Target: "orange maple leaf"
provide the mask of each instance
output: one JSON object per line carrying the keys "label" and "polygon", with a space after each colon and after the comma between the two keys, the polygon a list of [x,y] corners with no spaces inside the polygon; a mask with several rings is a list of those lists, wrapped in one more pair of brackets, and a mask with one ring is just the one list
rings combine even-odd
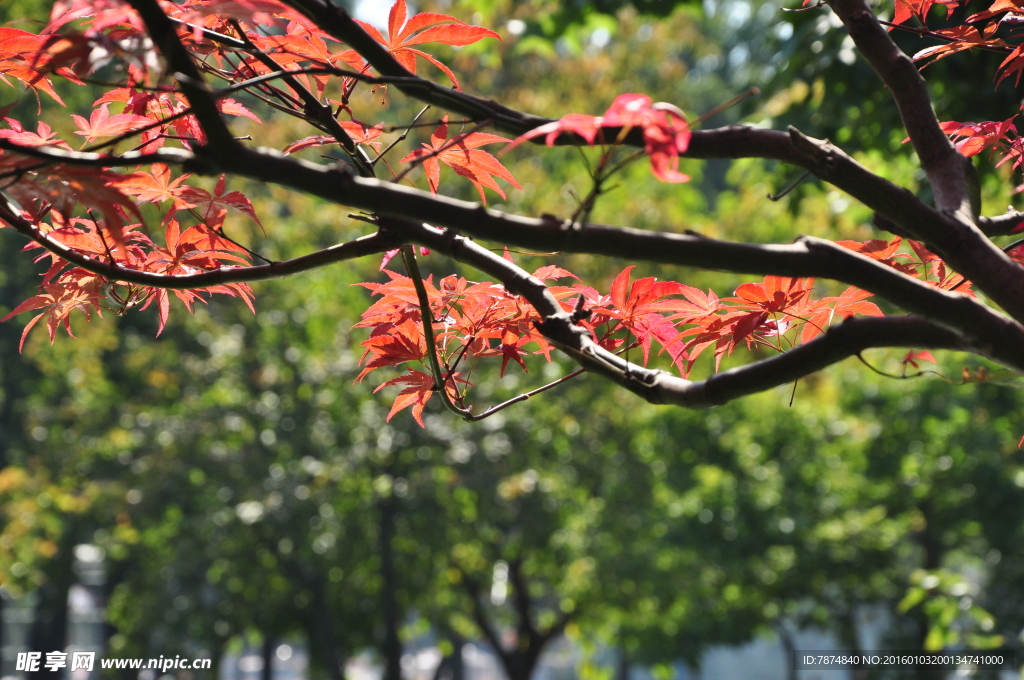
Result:
{"label": "orange maple leaf", "polygon": [[388,34],[387,39],[372,25],[359,21],[363,28],[376,40],[386,47],[399,63],[411,73],[416,74],[416,56],[422,57],[443,71],[452,81],[456,89],[461,89],[456,77],[450,69],[432,56],[411,46],[433,42],[455,46],[463,46],[472,44],[484,38],[501,38],[494,31],[478,26],[470,25],[448,15],[433,13],[420,13],[408,18],[407,0],[398,0],[390,10],[388,24]]}
{"label": "orange maple leaf", "polygon": [[490,188],[505,199],[505,194],[495,180],[494,176],[502,178],[517,188],[521,188],[511,173],[494,156],[477,148],[486,144],[508,142],[509,140],[501,136],[477,132],[455,136],[450,141],[448,137],[447,114],[433,133],[429,144],[424,143],[422,149],[415,150],[399,162],[421,162],[426,173],[430,189],[433,193],[437,192],[440,180],[440,161],[450,167],[458,174],[470,180],[478,190],[482,202],[486,203],[484,187]]}

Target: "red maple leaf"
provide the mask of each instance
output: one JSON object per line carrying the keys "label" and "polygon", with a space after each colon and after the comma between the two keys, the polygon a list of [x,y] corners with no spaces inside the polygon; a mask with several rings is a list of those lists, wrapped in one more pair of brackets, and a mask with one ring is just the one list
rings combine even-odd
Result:
{"label": "red maple leaf", "polygon": [[[980,123],[961,123],[953,121],[947,121],[940,124],[941,129],[952,138],[957,149],[965,156],[970,157],[976,155],[989,148],[996,149],[1012,147],[1017,137],[1017,129],[1013,122],[1017,116],[1015,115],[1003,121],[988,121]],[[999,164],[1005,162],[1008,158],[1004,158]]]}
{"label": "red maple leaf", "polygon": [[115,185],[127,194],[142,202],[160,203],[169,200],[175,201],[175,208],[180,210],[189,207],[188,203],[182,200],[180,196],[186,188],[181,185],[190,175],[186,174],[172,180],[170,169],[164,164],[156,163],[151,166],[152,173],[143,171],[124,175],[122,179],[116,180]]}
{"label": "red maple leaf", "polygon": [[154,122],[144,116],[123,113],[110,116],[109,111],[109,104],[105,103],[93,111],[88,121],[80,115],[71,115],[80,130],[74,133],[86,137],[85,143],[101,137],[114,137],[151,124]]}
{"label": "red maple leaf", "polygon": [[359,21],[365,30],[376,40],[386,47],[399,63],[411,73],[416,74],[416,56],[422,57],[443,71],[452,81],[456,89],[461,89],[456,77],[449,68],[430,55],[411,46],[427,43],[442,43],[454,46],[463,46],[472,44],[484,38],[501,38],[498,34],[486,28],[467,24],[450,16],[433,13],[420,13],[408,18],[406,0],[398,0],[390,10],[388,24],[388,37],[386,38],[372,25]]}
{"label": "red maple leaf", "polygon": [[234,191],[226,193],[226,176],[222,174],[216,186],[214,195],[201,188],[186,185],[180,189],[178,197],[183,204],[187,204],[187,208],[179,207],[174,210],[174,214],[183,209],[194,209],[205,223],[215,229],[219,228],[223,224],[228,208],[234,209],[250,216],[262,227],[259,219],[249,199],[242,192]]}
{"label": "red maple leaf", "polygon": [[[386,387],[396,385],[409,385],[398,394],[385,421],[390,422],[392,417],[405,408],[412,407],[412,413],[417,422],[421,427],[425,427],[422,417],[422,413],[427,403],[437,390],[433,376],[410,368],[409,373],[390,380],[378,386],[374,391],[375,393]],[[453,373],[449,378],[445,388],[450,398],[454,399],[458,396],[452,383],[458,382],[469,384],[466,380],[460,377],[458,373]]]}
{"label": "red maple leaf", "polygon": [[835,317],[846,318],[856,315],[869,316],[883,316],[881,310],[873,303],[865,301],[874,294],[854,287],[849,287],[840,296],[823,298],[815,301],[807,300],[790,310],[791,318],[802,321],[803,327],[800,337],[801,343],[807,343],[829,328]]}
{"label": "red maple leaf", "polygon": [[678,300],[664,300],[669,296],[684,294],[686,287],[677,282],[659,281],[653,277],[644,277],[631,282],[632,264],[618,274],[611,284],[609,305],[594,307],[592,311],[606,315],[610,319],[616,319],[636,337],[643,351],[645,365],[649,359],[649,352],[653,340],[657,339],[670,353],[677,362],[682,360],[682,347],[673,323],[663,313],[678,311]]}
{"label": "red maple leaf", "polygon": [[1007,43],[1001,39],[990,39],[999,27],[998,22],[993,22],[981,31],[974,27],[966,24],[943,29],[936,29],[933,33],[948,38],[949,42],[923,49],[913,55],[913,61],[924,61],[928,60],[922,68],[935,62],[956,53],[977,48],[1007,48]]}
{"label": "red maple leaf", "polygon": [[917,18],[922,24],[926,23],[926,18],[928,13],[934,5],[938,4],[946,7],[948,11],[952,11],[960,4],[960,0],[895,0],[895,10],[893,23],[898,24],[902,24],[913,18]]}
{"label": "red maple leaf", "polygon": [[51,58],[44,52],[52,37],[44,35],[36,35],[22,30],[9,27],[0,27],[0,79],[5,80],[8,76],[19,80],[35,91],[43,91],[64,107],[64,103],[54,90],[51,80],[44,75],[47,62]]}
{"label": "red maple leaf", "polygon": [[34,133],[26,130],[19,121],[9,118],[5,118],[11,129],[7,130],[0,130],[0,137],[19,145],[32,147],[53,146],[70,149],[67,143],[56,136],[48,124],[40,121],[37,126],[37,132]]}
{"label": "red maple leaf", "polygon": [[622,129],[620,135],[637,126],[642,130],[646,151],[650,159],[653,174],[661,181],[675,183],[689,181],[689,176],[678,172],[679,155],[687,150],[692,134],[684,115],[676,106],[664,102],[652,103],[651,97],[641,94],[624,94],[617,97],[601,118],[582,114],[570,114],[560,119],[533,129],[517,138],[503,150],[503,154],[526,140],[545,135],[545,143],[550,147],[561,133],[575,133],[592,145],[599,136],[602,144],[609,143],[601,133],[603,128]]}
{"label": "red maple leaf", "polygon": [[54,342],[57,329],[62,325],[69,336],[74,337],[71,327],[71,313],[75,310],[81,310],[89,319],[93,310],[102,315],[102,299],[101,288],[104,280],[81,268],[75,268],[62,275],[60,282],[42,285],[40,293],[26,300],[0,320],[5,321],[23,312],[42,309],[46,310],[30,320],[24,329],[19,346],[21,352],[28,334],[39,321],[45,318],[51,344]]}
{"label": "red maple leaf", "polygon": [[900,363],[905,366],[909,364],[920,371],[919,361],[927,361],[931,363],[937,363],[934,357],[930,352],[911,350],[901,359]]}
{"label": "red maple leaf", "polygon": [[420,329],[419,320],[410,318],[399,324],[378,324],[370,338],[360,343],[366,348],[363,359],[369,358],[365,367],[356,378],[354,382],[361,382],[364,377],[374,370],[381,367],[422,360],[426,355],[425,345]]}
{"label": "red maple leaf", "polygon": [[[377,149],[381,146],[381,142],[374,142],[383,132],[383,123],[368,127],[358,123],[340,120],[340,124],[356,144],[368,144]],[[337,145],[338,141],[334,136],[317,135],[304,138],[286,146],[282,151],[285,154],[291,154],[312,147],[328,145]]]}
{"label": "red maple leaf", "polygon": [[482,202],[486,203],[484,187],[490,188],[505,199],[505,194],[495,180],[494,176],[502,178],[517,188],[521,188],[510,172],[492,155],[477,148],[487,144],[507,142],[510,140],[500,136],[476,132],[454,136],[450,141],[448,138],[447,114],[433,133],[429,144],[424,143],[422,149],[415,150],[399,162],[420,162],[425,170],[431,192],[436,193],[440,182],[440,162],[449,166],[458,174],[469,179],[478,190]]}
{"label": "red maple leaf", "polygon": [[89,34],[94,34],[114,26],[129,26],[141,34],[145,31],[143,21],[129,4],[120,0],[58,0],[53,5],[48,26],[44,29],[44,33],[51,33],[68,23],[80,19],[88,19]]}

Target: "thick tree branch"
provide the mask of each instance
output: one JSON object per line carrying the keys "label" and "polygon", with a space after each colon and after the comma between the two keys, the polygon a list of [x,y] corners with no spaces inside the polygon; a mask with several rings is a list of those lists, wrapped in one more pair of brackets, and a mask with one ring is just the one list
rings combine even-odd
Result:
{"label": "thick tree branch", "polygon": [[968,296],[939,290],[826,240],[807,238],[790,246],[769,246],[724,242],[699,237],[596,225],[571,225],[552,217],[532,218],[505,214],[470,203],[372,179],[354,177],[350,173],[263,151],[245,150],[229,170],[260,180],[281,184],[343,204],[383,214],[442,225],[475,236],[533,249],[588,253],[744,273],[819,277],[842,281],[870,291],[908,310],[957,330],[1008,365],[1024,368],[1019,348],[1024,345],[1024,328]]}
{"label": "thick tree branch", "polygon": [[[524,297],[544,319],[537,327],[547,338],[590,371],[600,373],[652,403],[674,404],[692,408],[706,408],[793,381],[870,348],[897,347],[961,350],[987,355],[985,348],[975,347],[959,334],[927,320],[913,317],[854,318],[834,327],[815,340],[773,357],[715,375],[703,381],[689,381],[660,370],[653,370],[630,363],[599,347],[585,329],[576,326],[544,284],[515,265],[463,237],[422,225],[410,229],[412,239],[495,277],[511,291]],[[997,357],[1002,364],[1024,371],[1024,358]]]}
{"label": "thick tree branch", "polygon": [[1005,214],[993,217],[980,217],[977,221],[979,228],[989,237],[1008,235],[1019,233],[1024,225],[1024,213],[1011,208]]}
{"label": "thick tree branch", "polygon": [[0,149],[9,151],[55,164],[71,164],[79,166],[108,168],[119,167],[129,167],[152,163],[185,164],[195,161],[195,155],[187,150],[168,147],[149,153],[133,151],[118,155],[68,151],[54,146],[32,147],[15,144],[4,138],[0,138]]}
{"label": "thick tree branch", "polygon": [[851,37],[859,50],[887,86],[897,105],[902,119],[933,190],[937,207],[946,213],[957,214],[966,222],[972,222],[974,213],[972,209],[967,178],[969,161],[960,154],[940,127],[932,107],[926,84],[913,62],[895,43],[863,0],[830,0],[829,4],[847,28]]}
{"label": "thick tree branch", "polygon": [[[1024,270],[986,240],[974,223],[967,173],[974,170],[939,129],[924,82],[911,60],[895,45],[862,0],[834,0],[833,7],[848,28],[855,42],[892,91],[934,191],[939,211],[930,210],[908,192],[874,175],[827,142],[811,139],[791,129],[788,148],[776,134],[698,132],[691,142],[690,157],[730,157],[751,156],[777,158],[805,167],[884,215],[919,240],[931,244],[943,258],[1016,319],[1024,323]],[[347,13],[324,0],[287,0],[289,4],[313,19],[325,30],[352,47],[385,76],[412,77],[387,50],[366,33]],[[519,134],[550,121],[459,92],[445,89],[421,78],[398,86],[401,91],[420,100],[473,117],[491,117],[499,129]],[[743,151],[738,141],[740,136],[762,142],[762,149]],[[641,145],[640,130],[631,130],[624,143]],[[581,143],[568,134],[559,138],[566,143]]]}
{"label": "thick tree branch", "polygon": [[[925,316],[964,333],[976,343],[1001,356],[1009,356],[1024,338],[1024,329],[968,297],[941,291],[828,241],[809,239],[787,246],[730,243],[692,236],[595,225],[571,225],[552,217],[530,218],[505,214],[468,203],[368,178],[353,177],[350,173],[283,156],[276,151],[243,149],[227,158],[211,158],[209,151],[201,156],[217,167],[259,180],[281,184],[346,205],[414,220],[424,220],[477,236],[533,249],[588,253],[744,273],[823,277],[843,281],[877,294],[908,311]],[[825,149],[824,165],[829,167],[833,151]],[[817,150],[814,141],[791,135]],[[49,248],[49,238],[45,243],[35,238],[36,233],[25,233]],[[37,155],[54,153],[48,150],[36,150]],[[186,160],[188,152],[175,152]],[[69,155],[65,152],[58,156],[64,161]],[[931,211],[940,220],[944,216]]]}
{"label": "thick tree branch", "polygon": [[138,12],[146,26],[148,32],[165,57],[207,138],[206,143],[210,150],[219,155],[230,155],[242,147],[234,138],[217,108],[216,99],[206,85],[191,56],[179,40],[176,31],[176,25],[164,12],[156,0],[128,0],[129,4]]}
{"label": "thick tree branch", "polygon": [[501,644],[500,637],[489,621],[482,602],[482,591],[478,583],[464,570],[460,567],[456,566],[460,573],[462,582],[472,602],[473,620],[507,669],[509,666],[510,660],[507,652]]}

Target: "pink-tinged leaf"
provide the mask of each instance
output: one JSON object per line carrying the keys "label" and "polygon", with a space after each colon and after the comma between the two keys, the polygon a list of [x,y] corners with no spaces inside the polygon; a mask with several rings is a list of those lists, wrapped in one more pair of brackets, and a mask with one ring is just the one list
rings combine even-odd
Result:
{"label": "pink-tinged leaf", "polygon": [[23,146],[33,147],[50,146],[56,146],[67,149],[71,148],[66,142],[57,137],[50,127],[44,122],[39,122],[35,133],[25,130],[19,122],[10,118],[5,118],[6,122],[12,127],[8,130],[0,130],[0,138],[7,139],[11,142]]}
{"label": "pink-tinged leaf", "polygon": [[[400,252],[400,248],[390,250],[386,251],[379,268],[379,271],[383,271],[390,260]],[[422,257],[430,254],[430,250],[424,247],[420,247],[420,253]]]}
{"label": "pink-tinged leaf", "polygon": [[407,46],[435,42],[456,46],[463,46],[475,43],[484,38],[494,38],[500,40],[500,36],[494,31],[481,27],[462,24],[449,24],[434,26],[423,31],[403,43]]}
{"label": "pink-tinged leaf", "polygon": [[910,364],[916,369],[920,369],[918,362],[925,361],[935,364],[937,363],[933,355],[927,351],[921,351],[911,350],[901,359],[901,363],[905,365]]}
{"label": "pink-tinged leaf", "polygon": [[261,223],[249,199],[243,193],[236,191],[224,193],[226,188],[225,175],[222,175],[215,189],[215,193],[211,194],[205,190],[197,187],[183,186],[179,195],[180,199],[196,210],[207,223],[219,225],[223,220],[225,212],[229,208],[239,211],[251,217],[262,227]]}
{"label": "pink-tinged leaf", "polygon": [[848,287],[838,298],[826,299],[831,303],[834,299],[833,307],[837,315],[844,317],[856,315],[880,317],[884,315],[878,306],[865,300],[874,294],[854,287]]}
{"label": "pink-tinged leaf", "polygon": [[409,373],[390,380],[378,386],[374,391],[375,393],[386,387],[397,385],[410,385],[399,393],[386,419],[387,422],[399,412],[405,408],[412,407],[412,413],[417,422],[422,427],[426,427],[421,416],[426,404],[435,392],[435,383],[431,375],[409,368]]}
{"label": "pink-tinged leaf", "polygon": [[396,255],[400,252],[400,248],[397,248],[386,251],[380,264],[379,271],[383,271],[390,260]]}
{"label": "pink-tinged leaf", "polygon": [[310,148],[321,146],[337,144],[337,140],[331,136],[317,135],[304,138],[286,146],[281,152],[286,155]]}
{"label": "pink-tinged leaf", "polygon": [[430,55],[411,46],[430,42],[461,46],[471,44],[489,36],[501,40],[497,33],[481,27],[468,25],[450,16],[431,13],[422,13],[408,18],[408,9],[404,0],[399,0],[390,8],[387,39],[374,27],[364,22],[357,20],[375,40],[385,46],[395,59],[411,73],[416,74],[416,56],[422,57],[442,70],[452,81],[456,89],[460,89],[458,81],[449,68]]}
{"label": "pink-tinged leaf", "polygon": [[630,280],[630,274],[636,265],[630,265],[620,272],[613,281],[611,286],[610,293],[612,303],[619,311],[623,313],[627,312],[627,299]]}
{"label": "pink-tinged leaf", "polygon": [[540,136],[545,136],[545,145],[552,146],[560,135],[564,133],[576,134],[586,140],[589,145],[593,145],[597,136],[601,129],[602,119],[594,116],[583,114],[568,114],[559,120],[539,126],[519,136],[501,151],[502,155],[524,142]]}
{"label": "pink-tinged leaf", "polygon": [[143,171],[125,175],[114,183],[122,191],[142,202],[160,203],[169,200],[175,201],[176,206],[180,207],[184,205],[179,197],[183,190],[182,183],[190,176],[186,174],[172,180],[170,170],[166,164],[153,164],[151,173]]}
{"label": "pink-tinged leaf", "polygon": [[547,265],[541,267],[534,272],[533,276],[542,280],[555,280],[563,278],[572,278],[578,281],[581,280],[576,275],[562,268],[552,265]]}
{"label": "pink-tinged leaf", "polygon": [[420,162],[426,174],[430,190],[436,194],[440,180],[440,163],[446,164],[458,174],[470,180],[479,192],[482,202],[487,203],[483,188],[489,188],[504,198],[505,194],[493,177],[503,179],[517,188],[521,188],[511,173],[493,156],[477,147],[493,143],[508,142],[506,138],[495,135],[476,133],[457,135],[450,140],[448,138],[447,114],[432,134],[430,144],[423,144],[423,148],[414,150],[399,162]]}
{"label": "pink-tinged leaf", "polygon": [[683,113],[673,105],[661,102],[653,103],[649,96],[638,94],[623,94],[616,98],[603,116],[597,117],[581,114],[569,114],[559,120],[539,126],[515,139],[502,153],[507,151],[525,141],[544,135],[547,144],[552,145],[560,134],[568,132],[579,135],[592,145],[603,128],[623,129],[640,128],[645,142],[645,151],[649,156],[653,174],[661,181],[677,183],[688,181],[690,177],[678,171],[679,156],[688,149],[692,133]]}
{"label": "pink-tinged leaf", "polygon": [[240,103],[231,98],[223,98],[218,100],[218,109],[223,113],[236,116],[249,118],[257,123],[262,124],[261,119]]}
{"label": "pink-tinged leaf", "polygon": [[93,111],[88,121],[81,116],[71,115],[80,129],[74,133],[86,137],[87,142],[97,138],[117,136],[153,124],[152,120],[143,116],[132,114],[117,114],[112,117],[109,113],[109,104],[106,103]]}
{"label": "pink-tinged leaf", "polygon": [[30,298],[24,301],[20,304],[12,311],[1,319],[0,322],[6,321],[22,313],[50,306],[53,302],[52,297],[46,296],[38,295]]}

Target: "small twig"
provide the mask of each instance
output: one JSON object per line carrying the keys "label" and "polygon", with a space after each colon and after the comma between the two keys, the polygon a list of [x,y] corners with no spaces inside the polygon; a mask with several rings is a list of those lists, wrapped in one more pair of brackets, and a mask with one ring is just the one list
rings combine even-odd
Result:
{"label": "small twig", "polygon": [[419,119],[430,109],[430,105],[427,105],[418,112],[410,125],[406,127],[401,135],[390,143],[386,148],[381,151],[375,159],[370,162],[371,166],[375,166],[377,162],[383,159],[385,155],[389,152],[396,146],[407,138],[410,130],[414,127]]}
{"label": "small twig", "polygon": [[780,11],[785,12],[801,12],[813,10],[826,6],[826,2],[820,0],[813,5],[805,7],[797,8],[793,8],[779,7]]}
{"label": "small twig", "polygon": [[494,406],[479,414],[474,415],[464,416],[465,420],[470,421],[477,421],[488,417],[506,408],[557,386],[585,372],[586,368],[580,368],[552,382],[528,392],[519,395],[498,405]]}
{"label": "small twig", "polygon": [[471,416],[471,412],[458,406],[452,402],[447,392],[444,376],[437,354],[433,328],[433,315],[430,308],[429,299],[419,271],[412,245],[403,245],[401,249],[407,272],[416,290],[419,303],[421,320],[424,334],[428,361],[435,383],[435,389],[440,395],[443,404],[447,410],[460,417],[466,418]]}
{"label": "small twig", "polygon": [[1002,248],[1003,252],[1008,253],[1018,247],[1024,245],[1024,239],[1020,239]]}
{"label": "small twig", "polygon": [[924,375],[923,371],[913,374],[907,374],[899,375],[888,373],[877,368],[865,360],[860,352],[855,355],[862,363],[875,373],[888,378],[903,380],[920,377]]}
{"label": "small twig", "polygon": [[701,124],[713,117],[738,104],[749,97],[760,94],[760,89],[756,87],[752,86],[742,93],[721,104],[718,105],[700,116],[694,121],[694,125]]}
{"label": "small twig", "polygon": [[808,178],[812,173],[808,170],[803,173],[795,180],[785,187],[779,192],[775,194],[767,193],[767,198],[772,201],[778,201],[790,193]]}
{"label": "small twig", "polygon": [[485,119],[477,124],[467,132],[459,134],[449,140],[439,148],[429,153],[417,158],[392,181],[397,184],[406,177],[411,171],[427,160],[435,157],[446,151],[471,135],[493,122],[493,119]]}
{"label": "small twig", "polygon": [[259,49],[246,34],[237,20],[231,20],[231,23],[239,35],[239,39],[245,44],[250,54],[268,68],[282,72],[281,78],[299,97],[303,105],[303,109],[316,127],[333,136],[349,155],[361,174],[366,177],[374,177],[374,168],[365,153],[344,129],[333,115],[330,106],[323,104],[318,97],[299,81],[295,74],[284,69],[267,53]]}
{"label": "small twig", "polygon": [[[415,128],[436,127],[446,122],[442,120],[433,120],[431,121],[426,121],[404,125],[398,125],[386,126],[381,130],[384,132],[395,132],[401,130],[409,130]],[[447,124],[454,126],[480,122],[481,119],[469,118],[455,121],[448,121]]]}
{"label": "small twig", "polygon": [[267,264],[275,264],[275,262],[250,249],[227,235],[223,228],[223,226],[216,228],[208,224],[208,219],[198,213],[194,207],[187,209],[198,221],[219,236],[230,242],[246,253],[253,257],[263,261]]}

